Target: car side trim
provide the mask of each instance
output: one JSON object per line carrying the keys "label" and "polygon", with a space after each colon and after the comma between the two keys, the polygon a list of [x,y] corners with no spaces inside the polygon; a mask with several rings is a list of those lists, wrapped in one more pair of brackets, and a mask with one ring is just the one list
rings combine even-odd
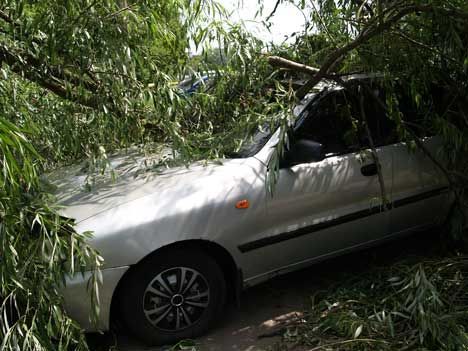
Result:
{"label": "car side trim", "polygon": [[[254,250],[288,240],[296,238],[335,226],[367,217],[384,211],[383,207],[381,205],[368,208],[367,209],[344,215],[334,219],[325,221],[288,232],[281,233],[276,235],[259,239],[239,245],[238,248],[241,253],[245,253]],[[396,208],[437,196],[448,192],[449,187],[442,187],[415,195],[400,199],[390,203],[390,208]]]}

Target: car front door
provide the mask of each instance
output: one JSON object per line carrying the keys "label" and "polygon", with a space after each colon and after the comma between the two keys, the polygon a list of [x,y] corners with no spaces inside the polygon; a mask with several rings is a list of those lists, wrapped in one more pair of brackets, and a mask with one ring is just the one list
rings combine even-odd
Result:
{"label": "car front door", "polygon": [[[323,144],[324,158],[320,160],[293,165],[283,164],[279,172],[278,180],[273,192],[268,198],[266,204],[269,228],[239,247],[245,254],[258,255],[257,272],[272,272],[282,269],[288,270],[304,264],[377,240],[389,233],[389,215],[381,206],[381,192],[375,165],[369,154],[359,146],[360,142],[357,133],[352,133],[353,123],[346,94],[342,91],[333,91],[313,102],[312,106],[305,111],[294,131],[293,143],[305,139]],[[391,187],[391,156],[380,147],[377,151],[386,183]]]}

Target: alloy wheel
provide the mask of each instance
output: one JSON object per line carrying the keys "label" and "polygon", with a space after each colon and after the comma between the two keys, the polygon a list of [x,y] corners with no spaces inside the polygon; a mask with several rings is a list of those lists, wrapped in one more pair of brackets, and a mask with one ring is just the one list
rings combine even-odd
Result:
{"label": "alloy wheel", "polygon": [[201,273],[191,268],[183,267],[173,267],[158,274],[146,287],[143,298],[143,310],[147,320],[151,324],[156,328],[166,331],[176,332],[192,326],[200,319],[208,306],[210,301],[210,290],[206,279]]}

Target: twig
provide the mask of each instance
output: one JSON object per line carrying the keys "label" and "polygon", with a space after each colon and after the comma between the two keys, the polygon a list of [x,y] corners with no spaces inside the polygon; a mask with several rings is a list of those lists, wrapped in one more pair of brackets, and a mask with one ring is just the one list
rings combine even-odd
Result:
{"label": "twig", "polygon": [[266,19],[266,22],[268,22],[273,15],[274,17],[274,15],[276,12],[279,5],[282,1],[283,0],[277,0],[277,1],[272,11]]}
{"label": "twig", "polygon": [[336,41],[329,31],[327,26],[324,20],[320,14],[320,13],[316,7],[314,1],[311,1],[311,3],[316,14],[319,19],[324,30],[331,41],[334,45],[336,45]]}
{"label": "twig", "polygon": [[80,18],[88,13],[88,9],[89,10],[94,6],[95,6],[98,1],[99,0],[95,0],[91,3],[79,13],[77,17],[75,17],[70,27],[71,27],[77,24]]}
{"label": "twig", "polygon": [[257,338],[264,338],[276,336],[282,334],[286,328],[292,325],[295,325],[301,322],[301,321],[307,314],[305,313],[301,315],[295,313],[295,315],[293,319],[282,322],[277,326],[272,329],[274,330],[267,331],[263,333],[258,335]]}
{"label": "twig", "polygon": [[125,7],[105,16],[104,18],[107,19],[111,17],[113,17],[119,14],[128,10],[131,10],[131,6],[127,6]]}
{"label": "twig", "polygon": [[395,34],[400,37],[411,43],[420,47],[426,50],[446,58],[453,63],[454,63],[458,65],[461,64],[456,60],[443,54],[443,53],[438,50],[418,41],[410,37],[404,33],[400,30],[393,34]]}
{"label": "twig", "polygon": [[369,141],[369,145],[371,149],[371,153],[373,160],[376,164],[381,195],[384,210],[387,210],[388,208],[389,201],[387,197],[385,182],[383,176],[381,163],[376,150],[374,141],[368,125],[368,122],[364,107],[364,94],[361,93],[359,98],[360,110],[361,116],[365,125],[366,131]]}

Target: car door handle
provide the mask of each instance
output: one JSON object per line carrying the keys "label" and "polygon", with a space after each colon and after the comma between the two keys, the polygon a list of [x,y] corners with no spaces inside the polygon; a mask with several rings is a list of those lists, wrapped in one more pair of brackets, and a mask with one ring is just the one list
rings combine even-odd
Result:
{"label": "car door handle", "polygon": [[367,165],[361,167],[361,172],[363,176],[373,176],[377,174],[378,172],[377,165],[374,163]]}

